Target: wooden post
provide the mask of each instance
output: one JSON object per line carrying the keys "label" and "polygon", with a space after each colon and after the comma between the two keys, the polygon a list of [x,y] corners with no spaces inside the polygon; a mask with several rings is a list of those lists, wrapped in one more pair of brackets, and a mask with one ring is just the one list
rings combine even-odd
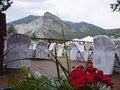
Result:
{"label": "wooden post", "polygon": [[3,66],[4,56],[4,37],[6,34],[6,15],[5,14],[0,12],[0,74],[3,70]]}

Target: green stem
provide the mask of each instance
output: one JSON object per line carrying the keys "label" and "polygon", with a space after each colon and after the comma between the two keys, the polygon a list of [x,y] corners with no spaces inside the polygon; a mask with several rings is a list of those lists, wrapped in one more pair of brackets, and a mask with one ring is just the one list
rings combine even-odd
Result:
{"label": "green stem", "polygon": [[58,61],[57,56],[57,52],[55,47],[55,55],[56,65],[58,78],[58,79],[60,83],[60,73]]}
{"label": "green stem", "polygon": [[64,30],[62,25],[61,24],[63,37],[65,48],[66,52],[65,52],[67,63],[67,68],[69,73],[71,70],[71,63],[69,58],[68,57],[67,51],[67,47],[65,43],[65,35]]}

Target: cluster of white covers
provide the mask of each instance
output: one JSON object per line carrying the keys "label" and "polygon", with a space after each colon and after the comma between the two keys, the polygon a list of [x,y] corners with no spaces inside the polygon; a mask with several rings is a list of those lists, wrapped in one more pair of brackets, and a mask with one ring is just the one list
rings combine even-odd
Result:
{"label": "cluster of white covers", "polygon": [[78,60],[83,61],[87,61],[92,53],[91,53],[90,48],[92,45],[92,43],[88,42],[87,42],[84,44],[72,42],[72,43],[69,44],[70,49],[71,47],[70,52],[70,60],[74,61]]}
{"label": "cluster of white covers", "polygon": [[[90,50],[93,45],[92,42],[93,44],[93,37],[91,36],[87,36],[87,37],[80,39],[76,38],[72,39],[72,41],[67,42],[66,45],[70,47],[70,51],[69,56],[70,56],[70,60],[74,61],[79,60],[84,61],[88,60],[88,59],[91,55],[91,51]],[[79,43],[80,42],[82,43]]]}
{"label": "cluster of white covers", "polygon": [[[119,45],[120,41],[119,39],[114,39],[114,40],[109,37],[105,35],[99,35],[94,37],[88,36],[82,39],[78,39],[76,38],[72,40],[75,41],[84,41],[84,44],[76,43],[74,42],[70,43],[71,48],[70,53],[70,58],[72,61],[75,60],[85,60],[85,61],[89,59],[90,56],[92,56],[92,59],[94,67],[98,68],[98,69],[103,71],[105,73],[103,74],[108,74],[110,75],[114,72],[112,71],[120,72],[120,43]],[[93,51],[92,55],[90,51],[89,51],[91,44],[92,46],[94,46]],[[78,51],[79,53],[79,58],[78,55]],[[90,43],[91,41],[92,43]],[[117,43],[117,47],[116,45]],[[93,45],[92,44],[93,43]]]}
{"label": "cluster of white covers", "polygon": [[49,56],[53,54],[54,56],[55,54],[55,47],[57,50],[57,56],[60,57],[62,56],[64,50],[64,46],[60,44],[53,43],[52,42],[48,48],[48,42],[46,41],[38,41],[37,43],[33,42],[32,44],[32,40],[27,36],[22,34],[14,33],[16,34],[12,34],[8,37],[7,38],[5,42],[5,54],[4,52],[5,58],[5,64],[7,68],[22,68],[20,67],[25,66],[29,68],[30,66],[30,60],[29,60],[31,57],[44,59],[48,59]]}
{"label": "cluster of white covers", "polygon": [[[90,57],[91,55],[92,54],[92,57],[93,65],[97,68],[101,70],[106,74],[111,74],[113,73],[113,69],[118,72],[120,72],[120,45],[119,45],[116,47],[114,42],[108,36],[102,35],[95,36],[94,38],[89,36],[80,40],[85,42],[84,44],[82,43],[71,42],[67,45],[68,49],[69,50],[65,50],[63,44],[60,44],[52,43],[49,45],[47,41],[39,41],[35,44],[36,43],[31,43],[31,39],[25,35],[21,34],[12,34],[6,39],[7,45],[5,56],[5,61],[7,69],[8,68],[20,68],[24,65],[28,67],[30,67],[30,60],[26,59],[29,58],[32,56],[36,57],[37,58],[41,58],[48,59],[49,56],[55,55],[55,50],[57,56],[60,57],[66,52],[67,52],[69,56],[71,61],[78,60],[84,61],[83,60],[87,61]],[[93,53],[92,53],[91,53],[90,48],[92,45],[94,46]],[[117,56],[117,60],[116,58]]]}

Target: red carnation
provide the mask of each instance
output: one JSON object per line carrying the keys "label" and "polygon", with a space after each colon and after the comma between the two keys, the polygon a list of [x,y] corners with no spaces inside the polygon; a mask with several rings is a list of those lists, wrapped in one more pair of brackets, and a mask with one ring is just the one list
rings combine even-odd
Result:
{"label": "red carnation", "polygon": [[78,69],[74,69],[70,74],[69,81],[75,86],[79,88],[84,87],[86,84],[86,72],[82,71],[81,71]]}
{"label": "red carnation", "polygon": [[97,69],[92,66],[88,66],[87,69],[88,72],[91,73],[96,71]]}
{"label": "red carnation", "polygon": [[85,70],[84,69],[84,66],[80,66],[82,65],[79,66],[75,69],[77,69],[81,71]]}
{"label": "red carnation", "polygon": [[111,79],[109,75],[103,75],[103,80],[106,81],[111,81]]}
{"label": "red carnation", "polygon": [[103,85],[110,86],[112,87],[113,83],[112,84],[111,79],[109,75],[105,75],[104,76],[103,71],[99,70],[98,69],[93,67],[92,65],[92,61],[90,60],[88,60],[85,65],[87,66],[83,67],[85,66],[78,66],[76,69],[72,70],[69,76],[69,80],[72,85],[75,86],[80,89],[82,88],[83,90],[85,87],[85,90],[88,90],[88,88],[92,90],[98,90],[100,89],[99,85]]}
{"label": "red carnation", "polygon": [[90,83],[94,83],[95,81],[94,74],[88,74],[87,77],[87,82]]}
{"label": "red carnation", "polygon": [[106,85],[108,86],[112,86],[113,84],[113,82],[111,82],[111,79],[109,75],[103,75],[103,79]]}

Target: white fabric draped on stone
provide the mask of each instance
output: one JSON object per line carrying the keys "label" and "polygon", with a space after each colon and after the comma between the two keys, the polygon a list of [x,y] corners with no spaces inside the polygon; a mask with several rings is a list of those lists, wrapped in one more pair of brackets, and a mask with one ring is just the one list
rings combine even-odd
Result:
{"label": "white fabric draped on stone", "polygon": [[30,67],[30,60],[22,60],[25,58],[29,58],[30,51],[29,50],[29,49],[31,42],[30,38],[27,36],[22,34],[18,34],[16,33],[11,35],[7,38],[6,43],[7,41],[7,48],[5,58],[6,56],[5,64],[6,62],[6,67],[9,68],[20,68],[25,65],[26,67]]}
{"label": "white fabric draped on stone", "polygon": [[86,54],[84,50],[84,46],[85,45],[76,43],[76,45],[78,49],[79,52],[77,56],[78,56],[78,59],[82,61],[86,60],[86,55],[85,57]]}
{"label": "white fabric draped on stone", "polygon": [[70,51],[70,60],[72,61],[77,60],[78,49],[75,43],[70,43],[71,50]]}
{"label": "white fabric draped on stone", "polygon": [[60,44],[57,45],[58,49],[57,52],[57,56],[60,57],[62,56],[64,50],[64,46]]}
{"label": "white fabric draped on stone", "polygon": [[117,46],[116,47],[116,54],[115,65],[114,70],[115,72],[119,72],[120,74],[120,45],[119,45]]}
{"label": "white fabric draped on stone", "polygon": [[36,50],[35,54],[36,52],[35,56],[38,58],[41,58],[48,59],[48,43],[45,41],[39,41],[37,44],[36,49]]}
{"label": "white fabric draped on stone", "polygon": [[93,65],[97,68],[103,71],[105,75],[106,74],[112,74],[114,65],[115,57],[115,47],[114,42],[107,36],[103,35],[99,35],[94,37],[94,42],[92,43],[94,43],[93,58]]}
{"label": "white fabric draped on stone", "polygon": [[[49,56],[52,56],[55,55],[55,51],[56,43],[51,43],[49,46]],[[54,55],[52,55],[52,54],[53,54]]]}
{"label": "white fabric draped on stone", "polygon": [[[92,58],[92,51],[90,51],[91,47],[92,47],[92,43],[90,42],[86,42],[85,45],[84,57],[85,61]],[[90,58],[90,56],[91,56],[91,57]]]}

